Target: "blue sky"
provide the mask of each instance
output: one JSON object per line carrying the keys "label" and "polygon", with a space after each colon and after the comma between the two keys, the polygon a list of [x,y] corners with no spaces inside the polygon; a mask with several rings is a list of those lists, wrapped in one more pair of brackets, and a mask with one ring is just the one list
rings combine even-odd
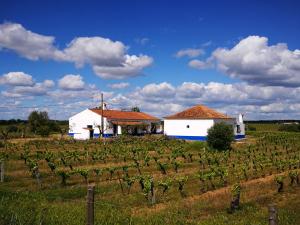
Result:
{"label": "blue sky", "polygon": [[98,106],[100,93],[103,92],[109,108],[128,108],[137,105],[144,111],[161,117],[177,112],[187,107],[197,104],[204,104],[226,113],[234,115],[240,112],[245,114],[247,119],[300,119],[300,49],[300,26],[299,1],[73,1],[1,1],[0,9],[0,119],[19,118],[26,118],[31,110],[47,110],[53,119],[66,119],[73,114],[86,108]]}

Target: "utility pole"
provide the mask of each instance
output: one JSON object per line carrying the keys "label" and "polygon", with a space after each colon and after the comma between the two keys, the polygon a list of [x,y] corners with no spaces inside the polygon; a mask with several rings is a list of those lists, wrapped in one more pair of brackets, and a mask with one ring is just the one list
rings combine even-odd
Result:
{"label": "utility pole", "polygon": [[104,122],[103,113],[104,109],[102,108],[104,108],[103,97],[103,93],[101,93],[101,125],[102,137],[104,137]]}

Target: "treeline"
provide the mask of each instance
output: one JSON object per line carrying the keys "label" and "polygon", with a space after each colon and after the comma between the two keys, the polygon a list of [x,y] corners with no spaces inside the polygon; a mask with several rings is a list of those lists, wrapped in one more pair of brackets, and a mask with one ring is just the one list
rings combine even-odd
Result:
{"label": "treeline", "polygon": [[[10,119],[8,120],[0,120],[0,126],[7,125],[15,125],[24,124],[28,124],[28,120],[16,119]],[[49,119],[49,121],[57,123],[59,125],[68,125],[68,120],[53,120]]]}
{"label": "treeline", "polygon": [[247,120],[249,121],[244,121],[245,124],[258,124],[256,123],[263,124],[275,124],[290,123],[300,123],[300,120]]}
{"label": "treeline", "polygon": [[30,114],[27,120],[14,119],[8,120],[1,120],[0,127],[0,139],[6,140],[10,138],[17,138],[32,137],[38,135],[43,136],[47,136],[52,133],[59,133],[62,135],[66,133],[68,128],[68,121],[58,121],[49,119],[48,113],[44,111],[38,112],[40,111],[34,111],[30,113]]}
{"label": "treeline", "polygon": [[300,132],[300,124],[281,124],[278,129],[279,131],[292,132]]}

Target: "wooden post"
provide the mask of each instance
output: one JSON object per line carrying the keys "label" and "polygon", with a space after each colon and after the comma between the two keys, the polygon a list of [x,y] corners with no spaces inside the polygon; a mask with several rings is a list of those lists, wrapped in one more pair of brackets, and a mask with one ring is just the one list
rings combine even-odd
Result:
{"label": "wooden post", "polygon": [[277,210],[275,206],[273,205],[269,205],[268,210],[269,208],[269,225],[275,225],[279,224],[276,222],[278,221],[277,216]]}
{"label": "wooden post", "polygon": [[4,182],[4,161],[1,161],[0,164],[1,164],[0,171],[0,181],[3,182]]}
{"label": "wooden post", "polygon": [[87,195],[87,218],[86,222],[88,222],[85,224],[90,225],[94,225],[94,193],[95,187],[94,185],[90,185],[88,186]]}
{"label": "wooden post", "polygon": [[33,169],[33,172],[36,178],[39,190],[40,188],[41,190],[41,183],[39,169],[38,167],[37,167]]}

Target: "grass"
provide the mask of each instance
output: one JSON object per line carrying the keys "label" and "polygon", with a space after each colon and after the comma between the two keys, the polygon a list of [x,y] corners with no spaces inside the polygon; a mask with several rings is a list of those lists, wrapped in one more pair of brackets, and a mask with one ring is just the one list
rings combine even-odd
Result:
{"label": "grass", "polygon": [[[42,224],[57,225],[63,224],[74,225],[85,223],[86,201],[86,185],[83,178],[77,174],[72,175],[66,186],[60,185],[60,178],[52,173],[43,157],[44,152],[53,152],[57,168],[71,172],[68,166],[64,166],[60,161],[61,156],[67,157],[69,153],[79,154],[80,161],[70,161],[75,168],[89,168],[89,183],[96,183],[95,202],[95,224],[215,224],[219,225],[228,224],[268,224],[268,204],[275,203],[278,208],[280,224],[300,224],[300,187],[296,185],[289,186],[288,171],[298,169],[300,135],[295,133],[261,132],[255,137],[233,145],[233,149],[230,153],[209,151],[203,142],[183,142],[171,140],[154,139],[150,137],[131,139],[118,140],[104,144],[98,141],[86,142],[80,142],[53,140],[46,140],[26,142],[12,142],[8,147],[9,159],[6,163],[6,176],[5,182],[0,184],[0,225]],[[128,195],[125,181],[121,180],[125,192],[122,193],[118,179],[117,172],[124,176],[122,166],[129,165],[128,173],[131,178],[139,174],[134,164],[133,157],[138,157],[143,175],[150,174],[154,179],[157,204],[152,205],[147,201],[137,180],[133,185]],[[214,187],[207,179],[203,185],[195,175],[199,172],[210,172],[217,167],[216,161],[228,170],[228,186],[224,185],[219,177],[213,179]],[[37,159],[42,181],[42,189],[38,188],[36,179],[32,178],[28,167],[20,157],[26,148],[30,148],[29,157],[32,161]],[[240,181],[242,186],[241,197],[241,208],[232,214],[227,212],[231,199],[231,187],[236,181]],[[187,197],[181,197],[175,178],[184,175],[189,177],[188,181],[184,187]],[[278,193],[274,180],[275,174],[285,174],[285,188],[283,193]],[[112,168],[116,168],[112,181],[107,170],[101,175],[100,181],[91,170],[95,168]],[[157,181],[172,179],[172,185],[164,195]],[[160,161],[167,164],[167,174],[163,175],[155,163],[155,156]],[[176,159],[180,164],[178,173],[174,172],[172,161],[176,152]],[[243,177],[241,168],[248,165],[248,178]],[[144,153],[151,158],[148,167],[144,161]],[[92,155],[99,151],[101,158],[93,160]],[[202,189],[204,184],[207,189],[205,193]],[[270,166],[270,160],[274,156],[272,166]],[[259,169],[259,164],[263,164],[263,170]],[[198,162],[204,163],[204,168]],[[192,161],[188,156],[192,154]],[[276,161],[280,162],[277,166]]]}

